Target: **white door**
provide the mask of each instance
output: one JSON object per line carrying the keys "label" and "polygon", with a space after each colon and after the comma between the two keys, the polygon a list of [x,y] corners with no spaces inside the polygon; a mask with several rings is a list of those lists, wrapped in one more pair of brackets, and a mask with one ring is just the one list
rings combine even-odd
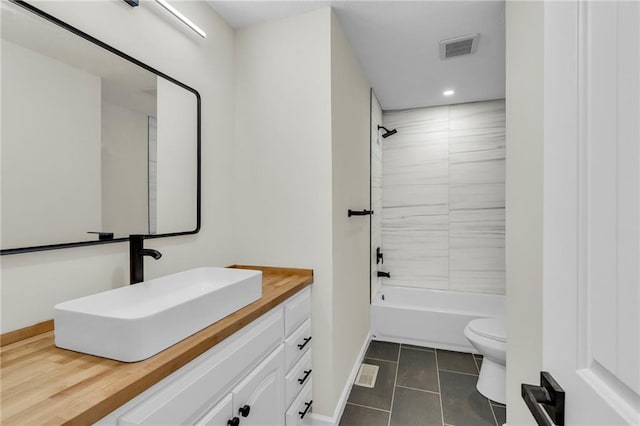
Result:
{"label": "white door", "polygon": [[285,404],[284,375],[284,352],[282,344],[257,367],[232,391],[234,415],[239,417],[241,426],[267,426],[280,425],[284,423]]}
{"label": "white door", "polygon": [[640,209],[640,1],[575,2],[546,2],[545,9],[545,135],[544,158],[544,266],[543,311],[543,368],[550,372],[566,393],[566,425],[597,425],[640,424]]}

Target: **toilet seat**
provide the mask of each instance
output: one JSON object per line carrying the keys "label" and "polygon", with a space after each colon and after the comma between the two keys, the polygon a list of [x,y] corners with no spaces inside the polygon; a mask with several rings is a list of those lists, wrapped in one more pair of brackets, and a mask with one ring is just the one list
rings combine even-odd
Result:
{"label": "toilet seat", "polygon": [[482,318],[470,321],[467,326],[470,331],[480,336],[503,343],[506,343],[506,331],[504,319],[498,318]]}

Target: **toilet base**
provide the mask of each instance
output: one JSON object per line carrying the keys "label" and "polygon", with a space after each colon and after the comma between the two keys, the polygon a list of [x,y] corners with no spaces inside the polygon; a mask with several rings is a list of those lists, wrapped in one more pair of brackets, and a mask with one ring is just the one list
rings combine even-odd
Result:
{"label": "toilet base", "polygon": [[477,385],[477,390],[486,397],[491,400],[502,404],[506,404],[506,366],[499,364],[484,357],[482,363]]}

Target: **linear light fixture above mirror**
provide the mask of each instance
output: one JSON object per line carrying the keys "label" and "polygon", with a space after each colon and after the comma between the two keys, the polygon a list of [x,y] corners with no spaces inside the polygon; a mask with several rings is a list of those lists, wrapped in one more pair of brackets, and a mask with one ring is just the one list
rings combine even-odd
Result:
{"label": "linear light fixture above mirror", "polygon": [[168,11],[180,20],[194,31],[200,35],[201,37],[206,38],[206,33],[180,12],[164,0],[156,0],[157,4],[158,3]]}

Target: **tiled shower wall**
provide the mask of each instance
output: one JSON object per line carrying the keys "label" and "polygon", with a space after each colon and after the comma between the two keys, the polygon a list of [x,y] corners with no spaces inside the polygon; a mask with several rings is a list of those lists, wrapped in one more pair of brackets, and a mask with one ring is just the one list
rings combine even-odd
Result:
{"label": "tiled shower wall", "polygon": [[462,291],[497,293],[505,293],[504,231],[505,227],[505,100],[491,101],[399,111],[384,112],[385,127],[398,129],[398,134],[383,140],[382,241],[384,256],[384,270],[392,274],[385,284]]}
{"label": "tiled shower wall", "polygon": [[378,129],[378,125],[383,125],[383,111],[375,94],[372,90],[371,95],[371,157],[371,209],[374,213],[371,217],[371,252],[370,256],[371,268],[371,300],[373,301],[376,293],[382,282],[381,278],[377,277],[378,265],[376,259],[376,249],[382,246],[382,216],[380,213],[382,210],[382,144],[384,139],[381,137],[381,133]]}

